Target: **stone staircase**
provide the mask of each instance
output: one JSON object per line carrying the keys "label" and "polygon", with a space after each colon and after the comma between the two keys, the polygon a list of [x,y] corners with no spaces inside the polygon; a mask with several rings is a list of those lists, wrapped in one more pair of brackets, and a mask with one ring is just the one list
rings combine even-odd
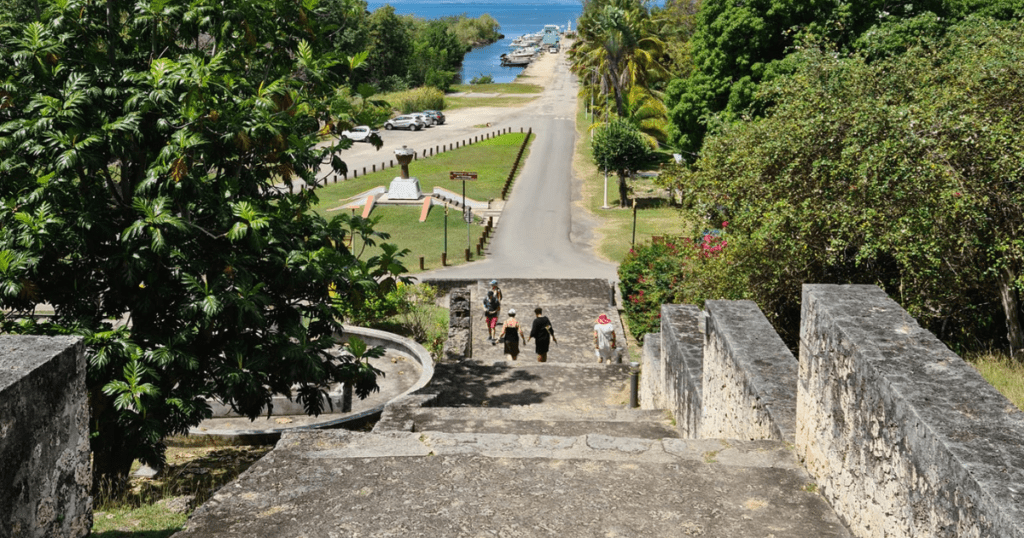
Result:
{"label": "stone staircase", "polygon": [[[556,537],[560,538],[693,536],[729,538],[848,537],[848,532],[814,488],[790,446],[783,442],[680,439],[671,416],[663,410],[628,409],[629,366],[581,361],[586,353],[546,363],[496,360],[492,356],[436,365],[434,380],[425,390],[389,404],[372,432],[320,431],[286,433],[273,451],[197,510],[179,537]],[[566,301],[533,288],[541,305],[566,305]],[[563,326],[585,325],[591,312],[581,309],[580,319],[560,321]],[[505,295],[519,298],[526,288],[510,282]],[[568,342],[590,339],[565,335]]]}
{"label": "stone staircase", "polygon": [[624,365],[529,363],[470,361],[439,365],[432,394],[417,394],[390,405],[372,433],[325,431],[286,434],[273,451],[199,509],[178,537],[491,537],[647,537],[692,536],[729,538],[842,537],[850,536],[818,494],[786,443],[767,441],[680,440],[667,413],[626,408],[628,371]]}

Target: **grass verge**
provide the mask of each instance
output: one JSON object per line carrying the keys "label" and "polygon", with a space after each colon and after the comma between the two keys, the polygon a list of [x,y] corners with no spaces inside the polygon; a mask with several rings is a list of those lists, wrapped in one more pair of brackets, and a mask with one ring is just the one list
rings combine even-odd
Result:
{"label": "grass verge", "polygon": [[451,92],[495,93],[506,94],[534,94],[543,92],[543,87],[535,84],[527,83],[514,83],[469,84],[460,84],[451,86]]}
{"label": "grass verge", "polygon": [[[449,180],[449,173],[454,170],[478,172],[478,180],[466,182],[466,197],[479,201],[496,200],[492,207],[498,203],[501,189],[514,161],[516,154],[526,135],[522,133],[511,133],[415,161],[410,166],[410,174],[419,179],[422,192],[430,193],[436,185],[462,195],[462,182]],[[432,207],[425,222],[418,222],[421,205],[404,206],[376,206],[370,217],[381,217],[376,229],[391,234],[389,242],[410,250],[406,263],[411,273],[420,272],[418,262],[420,256],[424,256],[424,270],[439,269],[445,242],[445,217],[443,208],[439,206]],[[377,186],[388,186],[396,175],[397,169],[390,169],[325,186],[317,190],[320,202],[313,210],[328,218],[340,211],[352,211],[338,208],[355,196]],[[448,265],[457,265],[465,263],[464,251],[467,246],[467,226],[458,210],[452,209],[448,216]],[[469,228],[469,243],[472,259],[478,259],[474,248],[483,232],[482,220],[478,219]],[[379,253],[379,247],[366,248],[364,258]],[[357,244],[353,246],[358,253],[362,246]],[[523,159],[528,158],[529,142]]]}
{"label": "grass verge", "polygon": [[482,107],[518,107],[523,106],[535,100],[537,97],[508,97],[504,96],[494,97],[468,97],[448,96],[445,101],[445,110],[452,110],[465,108]]}
{"label": "grass verge", "polygon": [[995,352],[987,352],[966,355],[965,359],[978,370],[981,375],[1001,393],[1005,396],[1019,409],[1024,410],[1024,362],[1013,359],[1003,353]]}
{"label": "grass verge", "polygon": [[128,490],[118,498],[101,497],[97,499],[91,536],[95,538],[166,538],[180,530],[195,507],[209,499],[215,491],[235,478],[273,448],[270,446],[234,446],[230,447],[194,447],[186,448],[168,447],[167,452],[167,466],[156,479],[132,478]]}

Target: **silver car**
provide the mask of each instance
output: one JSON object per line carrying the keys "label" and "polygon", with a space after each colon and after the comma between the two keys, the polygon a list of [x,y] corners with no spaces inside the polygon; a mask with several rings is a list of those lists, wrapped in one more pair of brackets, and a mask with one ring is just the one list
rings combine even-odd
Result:
{"label": "silver car", "polygon": [[422,120],[413,115],[400,115],[385,122],[384,127],[386,130],[399,129],[406,129],[416,131],[424,128],[426,125]]}
{"label": "silver car", "polygon": [[409,114],[416,117],[426,126],[432,126],[436,124],[435,119],[430,115],[423,112],[419,112],[415,113]]}

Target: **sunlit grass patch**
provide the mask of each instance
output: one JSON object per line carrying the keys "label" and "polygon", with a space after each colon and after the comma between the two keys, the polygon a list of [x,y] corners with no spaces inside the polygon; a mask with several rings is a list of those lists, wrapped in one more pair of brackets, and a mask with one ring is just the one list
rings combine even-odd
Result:
{"label": "sunlit grass patch", "polygon": [[523,106],[535,100],[537,97],[508,97],[504,96],[500,97],[468,97],[448,96],[445,102],[445,110],[449,110],[478,107],[518,107]]}
{"label": "sunlit grass patch", "polygon": [[982,374],[981,375],[1001,393],[1005,396],[1018,408],[1024,410],[1024,363],[999,352],[984,352],[986,353],[969,354],[964,358]]}
{"label": "sunlit grass patch", "polygon": [[451,92],[458,92],[491,93],[512,94],[528,94],[541,93],[544,88],[536,84],[524,83],[492,83],[490,84],[461,84],[451,86]]}

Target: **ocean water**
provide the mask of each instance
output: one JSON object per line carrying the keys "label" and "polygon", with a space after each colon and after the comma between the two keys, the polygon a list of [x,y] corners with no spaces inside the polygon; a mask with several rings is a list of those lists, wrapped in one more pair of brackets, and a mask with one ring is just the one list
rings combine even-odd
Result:
{"label": "ocean water", "polygon": [[511,82],[522,71],[523,67],[501,67],[500,55],[511,50],[509,46],[514,38],[524,34],[540,32],[546,24],[554,24],[563,29],[571,22],[572,29],[576,30],[578,18],[582,11],[582,4],[577,0],[551,0],[547,2],[536,0],[524,2],[474,2],[462,1],[434,2],[414,0],[400,2],[368,2],[368,9],[372,11],[386,4],[390,4],[398,14],[412,14],[423,19],[434,19],[462,14],[474,18],[486,13],[493,17],[500,25],[500,32],[505,35],[504,39],[490,45],[473,49],[465,57],[460,79],[467,82],[474,77],[485,75],[493,76],[494,82]]}

